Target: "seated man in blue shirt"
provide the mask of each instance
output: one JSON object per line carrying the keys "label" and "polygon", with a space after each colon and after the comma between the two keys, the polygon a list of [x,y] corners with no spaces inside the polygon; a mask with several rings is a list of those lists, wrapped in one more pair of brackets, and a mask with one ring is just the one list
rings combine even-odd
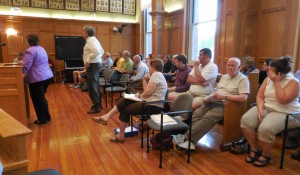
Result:
{"label": "seated man in blue shirt", "polygon": [[137,87],[142,87],[142,81],[141,81],[144,76],[148,73],[149,73],[149,69],[147,65],[142,61],[141,62],[141,57],[139,55],[135,55],[133,58],[134,67],[136,67],[136,70],[133,71],[133,75],[130,79],[129,83],[128,92],[135,92],[134,88]]}

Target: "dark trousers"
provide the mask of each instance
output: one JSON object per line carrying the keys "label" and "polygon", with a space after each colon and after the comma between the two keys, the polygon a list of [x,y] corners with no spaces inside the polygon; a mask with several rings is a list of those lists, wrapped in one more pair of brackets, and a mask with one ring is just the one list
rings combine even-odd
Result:
{"label": "dark trousers", "polygon": [[139,102],[122,98],[120,99],[119,99],[116,105],[120,113],[119,120],[127,124],[129,121],[130,115],[138,115],[147,114],[147,110],[149,114],[157,114],[161,112],[162,110],[162,108],[156,106],[150,105],[146,108],[143,106],[143,102]]}
{"label": "dark trousers", "polygon": [[113,73],[111,80],[111,84],[112,83],[119,81],[123,74],[123,73],[118,72],[120,71],[114,70]]}
{"label": "dark trousers", "polygon": [[173,80],[172,81],[173,77],[174,76],[167,74],[163,74],[167,82],[172,82]]}
{"label": "dark trousers", "polygon": [[43,81],[32,83],[29,84],[30,95],[32,100],[33,104],[38,120],[45,122],[46,121],[50,121],[51,119],[51,118],[48,107],[48,103],[46,99],[45,94],[49,85],[53,80],[53,78],[48,79]]}
{"label": "dark trousers", "polygon": [[87,83],[89,95],[91,100],[93,104],[92,108],[99,109],[101,108],[101,99],[100,88],[99,79],[99,75],[101,68],[101,63],[90,63],[88,68],[87,69]]}

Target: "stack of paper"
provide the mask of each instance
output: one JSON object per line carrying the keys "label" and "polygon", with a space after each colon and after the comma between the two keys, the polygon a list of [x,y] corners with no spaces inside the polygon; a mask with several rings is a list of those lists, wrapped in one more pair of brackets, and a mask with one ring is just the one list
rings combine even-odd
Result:
{"label": "stack of paper", "polygon": [[129,99],[135,101],[143,101],[143,99],[141,99],[135,96],[135,94],[131,94],[123,93],[123,97],[126,99]]}
{"label": "stack of paper", "polygon": [[[163,126],[168,125],[170,125],[177,124],[177,123],[174,119],[167,115],[163,115]],[[151,115],[151,118],[156,124],[161,125],[161,114],[156,114],[158,115]]]}

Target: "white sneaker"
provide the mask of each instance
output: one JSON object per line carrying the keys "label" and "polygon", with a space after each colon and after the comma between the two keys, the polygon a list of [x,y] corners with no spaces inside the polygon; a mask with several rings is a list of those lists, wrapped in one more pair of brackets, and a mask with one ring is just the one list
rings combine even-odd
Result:
{"label": "white sneaker", "polygon": [[[178,147],[183,150],[188,150],[188,145],[189,141],[185,141],[185,142],[178,145],[177,147]],[[195,150],[195,146],[194,143],[191,142],[190,149],[191,150]]]}
{"label": "white sneaker", "polygon": [[69,87],[72,88],[76,88],[74,87],[78,84],[70,84]]}
{"label": "white sneaker", "polygon": [[178,145],[184,143],[185,140],[185,136],[181,134],[176,134],[178,135],[172,135],[173,139],[172,138],[172,142],[174,145]]}
{"label": "white sneaker", "polygon": [[80,86],[81,85],[77,84],[72,87],[74,88],[80,88]]}

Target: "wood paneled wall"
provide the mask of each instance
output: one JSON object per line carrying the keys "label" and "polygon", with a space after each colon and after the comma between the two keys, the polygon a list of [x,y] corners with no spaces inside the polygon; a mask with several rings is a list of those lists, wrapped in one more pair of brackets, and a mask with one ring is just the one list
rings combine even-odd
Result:
{"label": "wood paneled wall", "polygon": [[163,40],[163,54],[172,54],[170,55],[176,54],[180,54],[184,53],[184,52],[181,47],[182,46],[183,38],[183,10],[182,9],[168,13],[165,17],[164,22],[164,29],[162,38]]}
{"label": "wood paneled wall", "polygon": [[300,69],[298,58],[296,57],[298,52],[300,51],[297,43],[299,43],[299,36],[297,39],[297,21],[299,17],[298,7],[299,9],[299,1],[291,0],[220,0],[219,3],[218,30],[217,28],[218,33],[216,39],[216,62],[219,66],[219,71],[225,73],[225,65],[228,59],[229,58],[235,56],[239,57],[245,55],[250,55],[254,57],[258,68],[260,68],[263,63],[264,59],[269,57],[276,58],[286,55],[290,55],[294,57],[294,61],[296,65],[295,69]]}
{"label": "wood paneled wall", "polygon": [[[96,29],[96,35],[105,51],[111,53],[111,57],[114,59],[118,54],[118,52],[127,49],[131,54],[136,54],[136,47],[138,43],[136,32],[137,29],[136,24],[128,24],[128,26],[124,28],[123,34],[118,33],[114,33],[112,30],[113,27],[120,27],[122,23],[102,22],[88,21],[68,20],[52,19],[36,18],[32,18],[28,17],[8,19],[13,17],[0,16],[0,22],[5,23],[5,28],[11,27],[17,30],[19,34],[12,36],[7,36],[2,33],[5,37],[2,37],[2,42],[7,43],[7,46],[2,49],[8,51],[4,51],[3,62],[12,62],[16,56],[18,52],[23,51],[27,48],[27,44],[25,38],[27,34],[32,33],[37,33],[40,38],[40,45],[44,47],[51,58],[55,60],[54,35],[75,36],[81,36],[83,26],[88,25],[93,25]],[[62,67],[64,62],[61,61],[55,61],[57,65]]]}

